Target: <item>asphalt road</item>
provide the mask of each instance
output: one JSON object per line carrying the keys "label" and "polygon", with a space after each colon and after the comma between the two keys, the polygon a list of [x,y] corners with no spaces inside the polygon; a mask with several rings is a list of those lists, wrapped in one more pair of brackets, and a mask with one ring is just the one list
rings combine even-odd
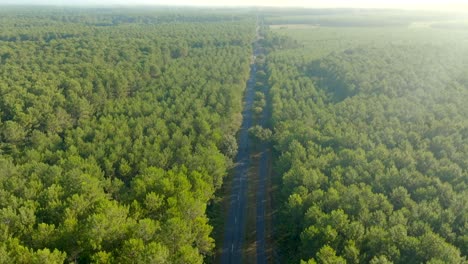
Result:
{"label": "asphalt road", "polygon": [[[267,259],[265,251],[266,246],[265,223],[265,211],[267,196],[266,198],[267,188],[267,183],[266,183],[268,172],[268,143],[262,143],[261,150],[262,152],[260,158],[258,176],[258,181],[256,199],[256,236],[257,264],[267,264]],[[267,128],[267,122],[270,115],[269,112],[269,108],[265,107],[260,121],[260,125]]]}
{"label": "asphalt road", "polygon": [[250,164],[251,147],[249,141],[248,129],[252,126],[253,116],[252,107],[254,99],[255,77],[257,70],[256,65],[252,63],[250,77],[246,86],[244,109],[242,113],[243,119],[239,134],[238,151],[236,159],[236,165],[232,187],[232,191],[230,197],[228,216],[226,223],[225,232],[221,257],[221,263],[226,264],[241,263],[242,259],[242,244],[244,239],[244,235],[246,219],[247,189],[247,175]]}

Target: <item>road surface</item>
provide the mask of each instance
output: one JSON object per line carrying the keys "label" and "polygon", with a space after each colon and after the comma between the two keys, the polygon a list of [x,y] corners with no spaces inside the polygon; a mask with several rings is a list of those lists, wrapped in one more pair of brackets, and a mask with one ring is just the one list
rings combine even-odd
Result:
{"label": "road surface", "polygon": [[[258,179],[258,183],[256,197],[256,236],[257,264],[267,264],[267,257],[265,252],[266,246],[266,230],[265,232],[266,226],[265,220],[266,214],[267,186],[268,164],[268,144],[264,142],[261,146],[261,154],[259,164]],[[267,121],[270,115],[269,112],[269,106],[267,105],[264,109],[260,122],[261,127],[267,127]]]}
{"label": "road surface", "polygon": [[[248,129],[253,125],[253,113],[252,108],[255,92],[254,90],[256,81],[255,77],[257,70],[257,66],[253,63],[251,66],[250,77],[247,83],[245,95],[245,105],[242,113],[243,119],[239,133],[238,152],[236,159],[236,165],[232,186],[232,191],[229,200],[229,206],[228,217],[226,221],[222,253],[221,254],[221,264],[228,264],[241,263],[242,259],[242,244],[245,236],[244,231],[245,230],[247,198],[247,175],[250,165],[250,155],[252,150],[249,141]],[[253,56],[257,56],[257,49],[255,49]]]}

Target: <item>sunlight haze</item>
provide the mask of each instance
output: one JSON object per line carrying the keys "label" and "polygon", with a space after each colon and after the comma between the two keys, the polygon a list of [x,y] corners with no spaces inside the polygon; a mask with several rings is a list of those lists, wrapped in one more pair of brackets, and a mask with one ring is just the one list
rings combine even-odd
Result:
{"label": "sunlight haze", "polygon": [[437,0],[417,0],[407,1],[403,0],[383,1],[361,0],[354,1],[338,0],[319,0],[315,1],[305,0],[255,0],[251,1],[247,0],[230,1],[226,0],[203,0],[199,1],[181,0],[168,1],[166,0],[138,0],[134,1],[126,0],[106,0],[102,1],[82,0],[15,0],[0,0],[0,4],[28,4],[51,5],[141,5],[168,5],[191,6],[261,6],[284,7],[301,7],[324,8],[349,8],[392,8],[415,9],[436,9],[468,10],[468,2],[465,0],[449,0],[445,1]]}

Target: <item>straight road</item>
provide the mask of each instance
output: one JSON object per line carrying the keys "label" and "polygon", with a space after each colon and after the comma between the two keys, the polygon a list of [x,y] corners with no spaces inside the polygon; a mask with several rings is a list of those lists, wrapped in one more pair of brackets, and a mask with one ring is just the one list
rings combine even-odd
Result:
{"label": "straight road", "polygon": [[[257,264],[267,264],[266,247],[266,223],[265,216],[266,218],[267,186],[268,166],[269,166],[268,162],[269,154],[268,143],[263,142],[261,146],[261,154],[259,163],[258,180],[257,190],[256,197],[256,236]],[[261,117],[260,124],[263,127],[267,127],[269,116],[270,118],[269,107],[268,104],[264,109]],[[265,89],[265,95],[267,92]]]}
{"label": "straight road", "polygon": [[[221,264],[233,264],[242,263],[243,251],[243,244],[245,237],[245,228],[247,216],[247,177],[248,171],[251,165],[250,157],[254,150],[249,141],[248,129],[253,125],[253,118],[254,114],[252,109],[255,93],[257,66],[254,62],[251,66],[250,77],[247,83],[245,95],[245,102],[244,109],[242,113],[243,119],[239,134],[239,150],[236,159],[236,167],[232,184],[232,191],[229,200],[229,206],[228,217],[226,221],[225,232],[221,257]],[[266,247],[266,225],[265,221],[266,213],[268,162],[268,143],[262,143],[261,150],[262,151],[259,162],[259,169],[256,181],[258,181],[255,198],[256,204],[255,221],[256,239],[255,243],[256,251],[256,264],[267,264]],[[269,116],[269,107],[265,107],[259,122],[261,126],[266,127]],[[256,42],[253,57],[255,58],[260,54],[261,49]],[[259,39],[258,29],[257,27],[257,39]],[[268,90],[264,90],[265,94]]]}
{"label": "straight road", "polygon": [[[221,260],[221,264],[228,264],[241,263],[242,259],[242,243],[244,239],[244,234],[246,218],[247,182],[247,175],[250,164],[251,147],[249,143],[249,139],[248,130],[252,125],[253,114],[252,107],[254,99],[255,78],[257,70],[257,66],[252,64],[250,73],[250,77],[247,83],[245,95],[245,103],[242,115],[243,119],[239,134],[239,147],[236,159],[236,167],[232,184],[232,189],[229,206],[228,217],[226,223]],[[254,56],[257,56],[257,49],[255,49]]]}
{"label": "straight road", "polygon": [[224,236],[223,251],[221,255],[221,264],[228,264],[241,263],[242,255],[242,243],[244,239],[245,216],[247,195],[247,175],[250,164],[250,142],[248,130],[252,125],[252,119],[253,115],[252,108],[255,92],[255,76],[257,72],[257,67],[253,63],[250,72],[250,77],[247,83],[245,95],[245,102],[244,109],[242,113],[242,124],[239,133],[239,148],[236,159],[237,166],[235,170],[234,177],[232,184],[232,191],[229,204],[229,209],[227,223]]}

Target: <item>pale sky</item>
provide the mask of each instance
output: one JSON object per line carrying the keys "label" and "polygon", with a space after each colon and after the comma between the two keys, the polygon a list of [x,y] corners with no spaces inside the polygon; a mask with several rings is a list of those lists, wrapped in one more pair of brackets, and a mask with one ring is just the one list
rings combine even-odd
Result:
{"label": "pale sky", "polygon": [[32,4],[65,5],[177,5],[200,6],[281,6],[306,7],[327,8],[342,7],[365,8],[393,8],[416,9],[461,9],[468,10],[468,0],[0,0],[0,4]]}

